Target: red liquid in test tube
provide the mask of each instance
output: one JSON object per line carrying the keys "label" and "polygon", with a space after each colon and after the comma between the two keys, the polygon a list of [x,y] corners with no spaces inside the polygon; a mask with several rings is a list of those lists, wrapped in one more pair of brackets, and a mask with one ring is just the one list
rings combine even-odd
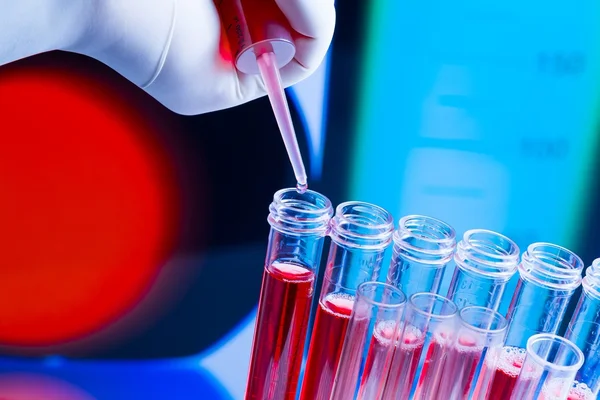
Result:
{"label": "red liquid in test tube", "polygon": [[330,293],[320,303],[316,313],[310,348],[305,371],[310,371],[305,377],[303,384],[301,398],[303,400],[311,400],[320,398],[320,392],[330,394],[339,362],[344,341],[354,302],[354,296],[342,293]]}
{"label": "red liquid in test tube", "polygon": [[329,399],[342,400],[354,398],[357,380],[360,372],[361,362],[369,326],[369,318],[361,319],[357,318],[351,327],[351,331],[344,341],[344,346],[346,349],[348,359],[344,363],[340,365],[338,359],[338,364],[334,372],[337,375],[332,378],[336,380],[336,388],[332,394],[333,388],[323,386],[321,390],[317,390],[315,399]]}
{"label": "red liquid in test tube", "polygon": [[457,343],[452,349],[448,351],[446,361],[444,365],[444,376],[440,387],[439,394],[445,397],[449,396],[453,399],[467,399],[477,368],[482,356],[483,349],[477,345],[473,339],[466,336],[457,338]]}
{"label": "red liquid in test tube", "polygon": [[509,346],[503,348],[497,364],[496,370],[490,390],[488,391],[489,395],[488,400],[505,400],[510,399],[521,370],[526,354],[525,349]]}
{"label": "red liquid in test tube", "polygon": [[331,396],[321,396],[314,399],[346,400],[350,399],[361,400],[378,400],[382,398],[384,388],[397,338],[406,299],[405,295],[396,287],[378,282],[367,282],[359,285],[352,316],[349,324],[333,386]]}
{"label": "red liquid in test tube", "polygon": [[[254,341],[261,345],[253,346],[253,351],[246,395],[246,399],[279,399],[283,400],[295,398],[302,357],[306,335],[315,277],[313,272],[300,265],[289,263],[276,262],[266,267],[264,273]],[[294,371],[288,376],[278,376],[277,371]]]}
{"label": "red liquid in test tube", "polygon": [[375,398],[381,391],[385,385],[389,371],[390,364],[393,353],[393,347],[397,341],[398,335],[396,328],[397,323],[394,321],[381,321],[375,327],[373,333],[373,337],[370,344],[361,381],[359,393],[361,399],[366,399]]}
{"label": "red liquid in test tube", "polygon": [[435,399],[441,382],[443,369],[448,353],[451,349],[455,335],[455,323],[458,309],[451,300],[437,294],[424,292],[413,294],[409,299],[404,316],[404,328],[399,336],[393,356],[385,388],[382,397],[386,400],[401,400],[416,399],[431,400]]}
{"label": "red liquid in test tube", "polygon": [[424,343],[424,336],[422,332],[413,326],[407,326],[400,343],[396,343],[396,347],[387,379],[383,397],[383,400],[408,399],[421,355]]}
{"label": "red liquid in test tube", "polygon": [[449,333],[441,332],[435,334],[428,347],[425,359],[423,363],[414,396],[415,399],[420,399],[427,400],[435,398],[439,391],[441,375],[450,349],[448,341]]}

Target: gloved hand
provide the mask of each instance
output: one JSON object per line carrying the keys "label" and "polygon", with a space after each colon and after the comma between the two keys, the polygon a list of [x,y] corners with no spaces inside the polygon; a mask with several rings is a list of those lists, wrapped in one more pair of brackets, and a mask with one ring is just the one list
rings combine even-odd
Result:
{"label": "gloved hand", "polygon": [[[146,91],[171,110],[183,114],[198,114],[242,104],[266,94],[259,75],[245,75],[238,72],[231,61],[225,61],[220,52],[220,42],[223,34],[220,19],[213,0],[28,0],[11,1],[0,1],[0,64],[44,51],[58,49],[85,54],[106,64]],[[283,83],[287,87],[309,76],[323,60],[332,38],[335,22],[334,0],[275,0],[292,27],[297,50],[295,59],[281,70]]]}

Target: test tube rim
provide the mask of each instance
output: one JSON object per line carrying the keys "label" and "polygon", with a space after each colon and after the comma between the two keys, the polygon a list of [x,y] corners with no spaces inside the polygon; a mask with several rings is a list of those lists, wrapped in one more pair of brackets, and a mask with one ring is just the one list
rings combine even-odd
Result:
{"label": "test tube rim", "polygon": [[[454,228],[449,224],[437,218],[424,215],[415,214],[411,214],[402,217],[399,219],[397,232],[409,232],[412,236],[416,236],[421,240],[431,243],[446,243],[451,244],[456,243],[456,232]],[[405,227],[407,221],[413,220],[411,219],[423,219],[434,222],[438,225],[447,227],[451,235],[446,237],[442,239],[436,239],[419,234],[414,233]],[[425,251],[421,249],[410,245],[407,245],[413,248],[418,249],[420,251]],[[426,251],[437,252],[436,250],[424,250]],[[401,238],[398,236],[399,240]]]}
{"label": "test tube rim", "polygon": [[[506,332],[508,328],[508,322],[507,318],[495,310],[487,307],[474,305],[464,307],[458,311],[459,320],[462,325],[469,329],[479,333],[498,334],[502,333],[503,331]],[[463,317],[463,312],[467,312],[473,310],[491,311],[494,317],[499,317],[499,320],[503,322],[502,328],[493,329],[489,329],[479,328],[472,325],[466,322]]]}
{"label": "test tube rim", "polygon": [[[465,231],[462,238],[459,242],[453,257],[457,267],[463,271],[472,273],[478,277],[482,276],[503,281],[507,281],[511,279],[517,271],[519,263],[519,258],[520,250],[517,244],[510,238],[498,232],[485,229],[472,229]],[[507,243],[512,251],[510,251],[504,254],[497,252],[493,254],[480,248],[472,239],[475,234],[482,234],[495,237]],[[471,262],[464,261],[471,261],[478,266],[473,266]]]}
{"label": "test tube rim", "polygon": [[[308,214],[313,214],[318,216],[324,214],[328,214],[333,211],[333,207],[331,202],[328,197],[320,193],[313,190],[309,189],[300,194],[296,188],[284,188],[276,191],[273,198],[273,203],[284,205],[289,209],[300,212]],[[324,206],[319,208],[311,209],[304,209],[284,204],[283,195],[292,192],[297,194],[300,196],[312,195],[316,198],[322,198],[324,201]],[[328,210],[332,210],[328,213],[326,211]]]}
{"label": "test tube rim", "polygon": [[[467,243],[472,243],[468,240],[476,234],[488,234],[496,236],[506,241],[510,246],[510,247],[515,249],[516,251],[512,253],[510,252],[506,254],[494,254],[493,257],[503,261],[494,261],[482,260],[483,262],[488,263],[498,263],[515,260],[516,261],[514,268],[516,272],[516,265],[518,262],[519,254],[520,250],[517,244],[511,239],[509,237],[498,232],[486,229],[481,229],[472,229],[465,231],[463,235],[462,242]],[[470,248],[476,253],[482,255],[489,255],[489,253],[484,251],[477,247],[471,245]]]}
{"label": "test tube rim", "polygon": [[[347,201],[339,204],[338,205],[335,210],[334,218],[338,218],[345,221],[357,226],[365,228],[374,229],[387,229],[391,224],[392,228],[393,233],[393,218],[390,212],[382,207],[375,204],[361,201]],[[350,206],[366,206],[375,209],[383,215],[385,215],[385,222],[378,224],[367,224],[358,222],[348,219],[342,211],[345,208]]]}
{"label": "test tube rim", "polygon": [[582,280],[582,286],[586,294],[587,294],[592,297],[596,300],[600,300],[600,292],[599,288],[598,288],[593,285],[589,283],[589,279],[586,275]]}
{"label": "test tube rim", "polygon": [[[456,249],[456,232],[452,226],[436,218],[423,215],[411,214],[400,218],[397,229],[393,233],[392,238],[394,245],[394,258],[402,257],[414,261],[427,268],[443,268],[451,261]],[[432,238],[418,233],[409,229],[406,225],[410,220],[418,220],[422,221],[421,225],[428,223],[436,226],[440,232],[443,230],[449,234],[444,239]],[[417,238],[417,240],[430,244],[435,244],[437,248],[432,249],[416,246],[405,239],[410,237]]]}
{"label": "test tube rim", "polygon": [[[409,298],[408,303],[413,311],[423,316],[430,318],[434,318],[442,320],[452,319],[456,316],[458,312],[458,308],[456,304],[450,299],[446,297],[436,293],[428,292],[418,292],[413,294]],[[422,297],[428,296],[437,300],[441,300],[445,303],[450,305],[453,309],[453,312],[449,314],[437,314],[430,312],[425,311],[420,308],[416,306],[414,300],[418,297]]]}
{"label": "test tube rim", "polygon": [[586,293],[593,297],[593,298],[600,301],[600,258],[596,258],[589,267],[585,269],[585,275],[582,280],[582,285]]}
{"label": "test tube rim", "polygon": [[[536,242],[529,245],[525,254],[523,254],[522,259],[518,266],[521,277],[531,281],[551,288],[567,290],[575,290],[581,283],[583,279],[582,274],[584,268],[584,264],[581,258],[574,252],[565,247],[549,242]],[[563,268],[560,262],[561,267],[549,263],[535,255],[537,247],[549,247],[568,254],[574,258],[579,266],[578,268]],[[572,282],[569,284],[562,283],[558,284],[541,280],[525,268],[525,264],[530,262],[529,258],[535,257],[535,261],[545,267],[541,274],[557,279],[572,278]]]}
{"label": "test tube rim", "polygon": [[[332,203],[328,197],[316,191],[308,190],[304,193],[300,193],[294,188],[284,188],[275,192],[273,199],[269,206],[269,212],[267,220],[272,229],[283,234],[294,236],[313,236],[321,238],[327,235],[329,228],[329,222],[333,214]],[[308,207],[297,207],[298,202],[302,202]],[[296,197],[286,198],[285,195],[298,196]],[[295,213],[305,217],[300,219]]]}
{"label": "test tube rim", "polygon": [[[392,238],[394,231],[394,222],[392,214],[384,208],[375,204],[362,201],[346,201],[338,205],[333,216],[329,222],[329,235],[333,242],[344,247],[379,251],[386,248],[392,242]],[[365,207],[370,209],[369,213],[378,217],[385,222],[377,222],[372,224],[360,222],[347,218],[345,208],[351,209],[353,207]],[[348,224],[356,227],[374,231],[374,233],[364,234],[360,234],[344,228],[339,228],[343,224]],[[357,242],[362,240],[362,244]]]}
{"label": "test tube rim", "polygon": [[[394,286],[387,283],[375,281],[365,281],[358,285],[356,292],[356,297],[355,304],[359,302],[359,298],[367,303],[371,306],[375,306],[387,309],[394,309],[399,308],[405,306],[407,302],[407,298],[404,292],[400,289]],[[391,304],[379,302],[371,299],[367,296],[363,295],[364,288],[368,286],[372,286],[383,287],[392,291],[400,295],[400,302],[398,303]]]}
{"label": "test tube rim", "polygon": [[[563,372],[577,372],[583,365],[585,358],[583,353],[576,344],[569,340],[556,334],[546,333],[540,333],[531,336],[527,341],[526,348],[526,357],[532,357],[536,364],[545,369],[551,368],[553,370]],[[559,342],[564,345],[565,345],[576,354],[578,362],[571,365],[565,366],[558,365],[548,361],[545,359],[537,355],[531,348],[535,343],[542,340],[551,340],[555,342]]]}

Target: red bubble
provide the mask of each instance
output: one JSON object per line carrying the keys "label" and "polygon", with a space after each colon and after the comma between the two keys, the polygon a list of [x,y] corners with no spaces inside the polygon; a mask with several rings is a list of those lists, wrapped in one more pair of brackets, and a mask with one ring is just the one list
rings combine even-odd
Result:
{"label": "red bubble", "polygon": [[54,68],[35,68],[10,69],[0,72],[0,324],[0,343],[6,345],[51,345],[83,337],[103,327],[132,308],[148,289],[172,248],[175,229],[177,197],[167,157],[155,141],[155,134],[136,109],[120,98],[117,91],[84,75]]}

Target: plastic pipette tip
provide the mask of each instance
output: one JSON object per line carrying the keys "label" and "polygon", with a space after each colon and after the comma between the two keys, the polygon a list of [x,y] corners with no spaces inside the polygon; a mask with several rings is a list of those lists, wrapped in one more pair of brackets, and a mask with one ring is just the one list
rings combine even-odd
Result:
{"label": "plastic pipette tip", "polygon": [[308,189],[308,184],[306,183],[302,183],[298,182],[296,185],[296,190],[301,194],[305,193]]}
{"label": "plastic pipette tip", "polygon": [[299,148],[289,108],[281,80],[274,53],[270,52],[266,52],[257,57],[257,61],[261,75],[266,88],[269,99],[291,163],[298,183],[296,187],[300,193],[304,193],[307,189],[307,177],[301,154]]}

